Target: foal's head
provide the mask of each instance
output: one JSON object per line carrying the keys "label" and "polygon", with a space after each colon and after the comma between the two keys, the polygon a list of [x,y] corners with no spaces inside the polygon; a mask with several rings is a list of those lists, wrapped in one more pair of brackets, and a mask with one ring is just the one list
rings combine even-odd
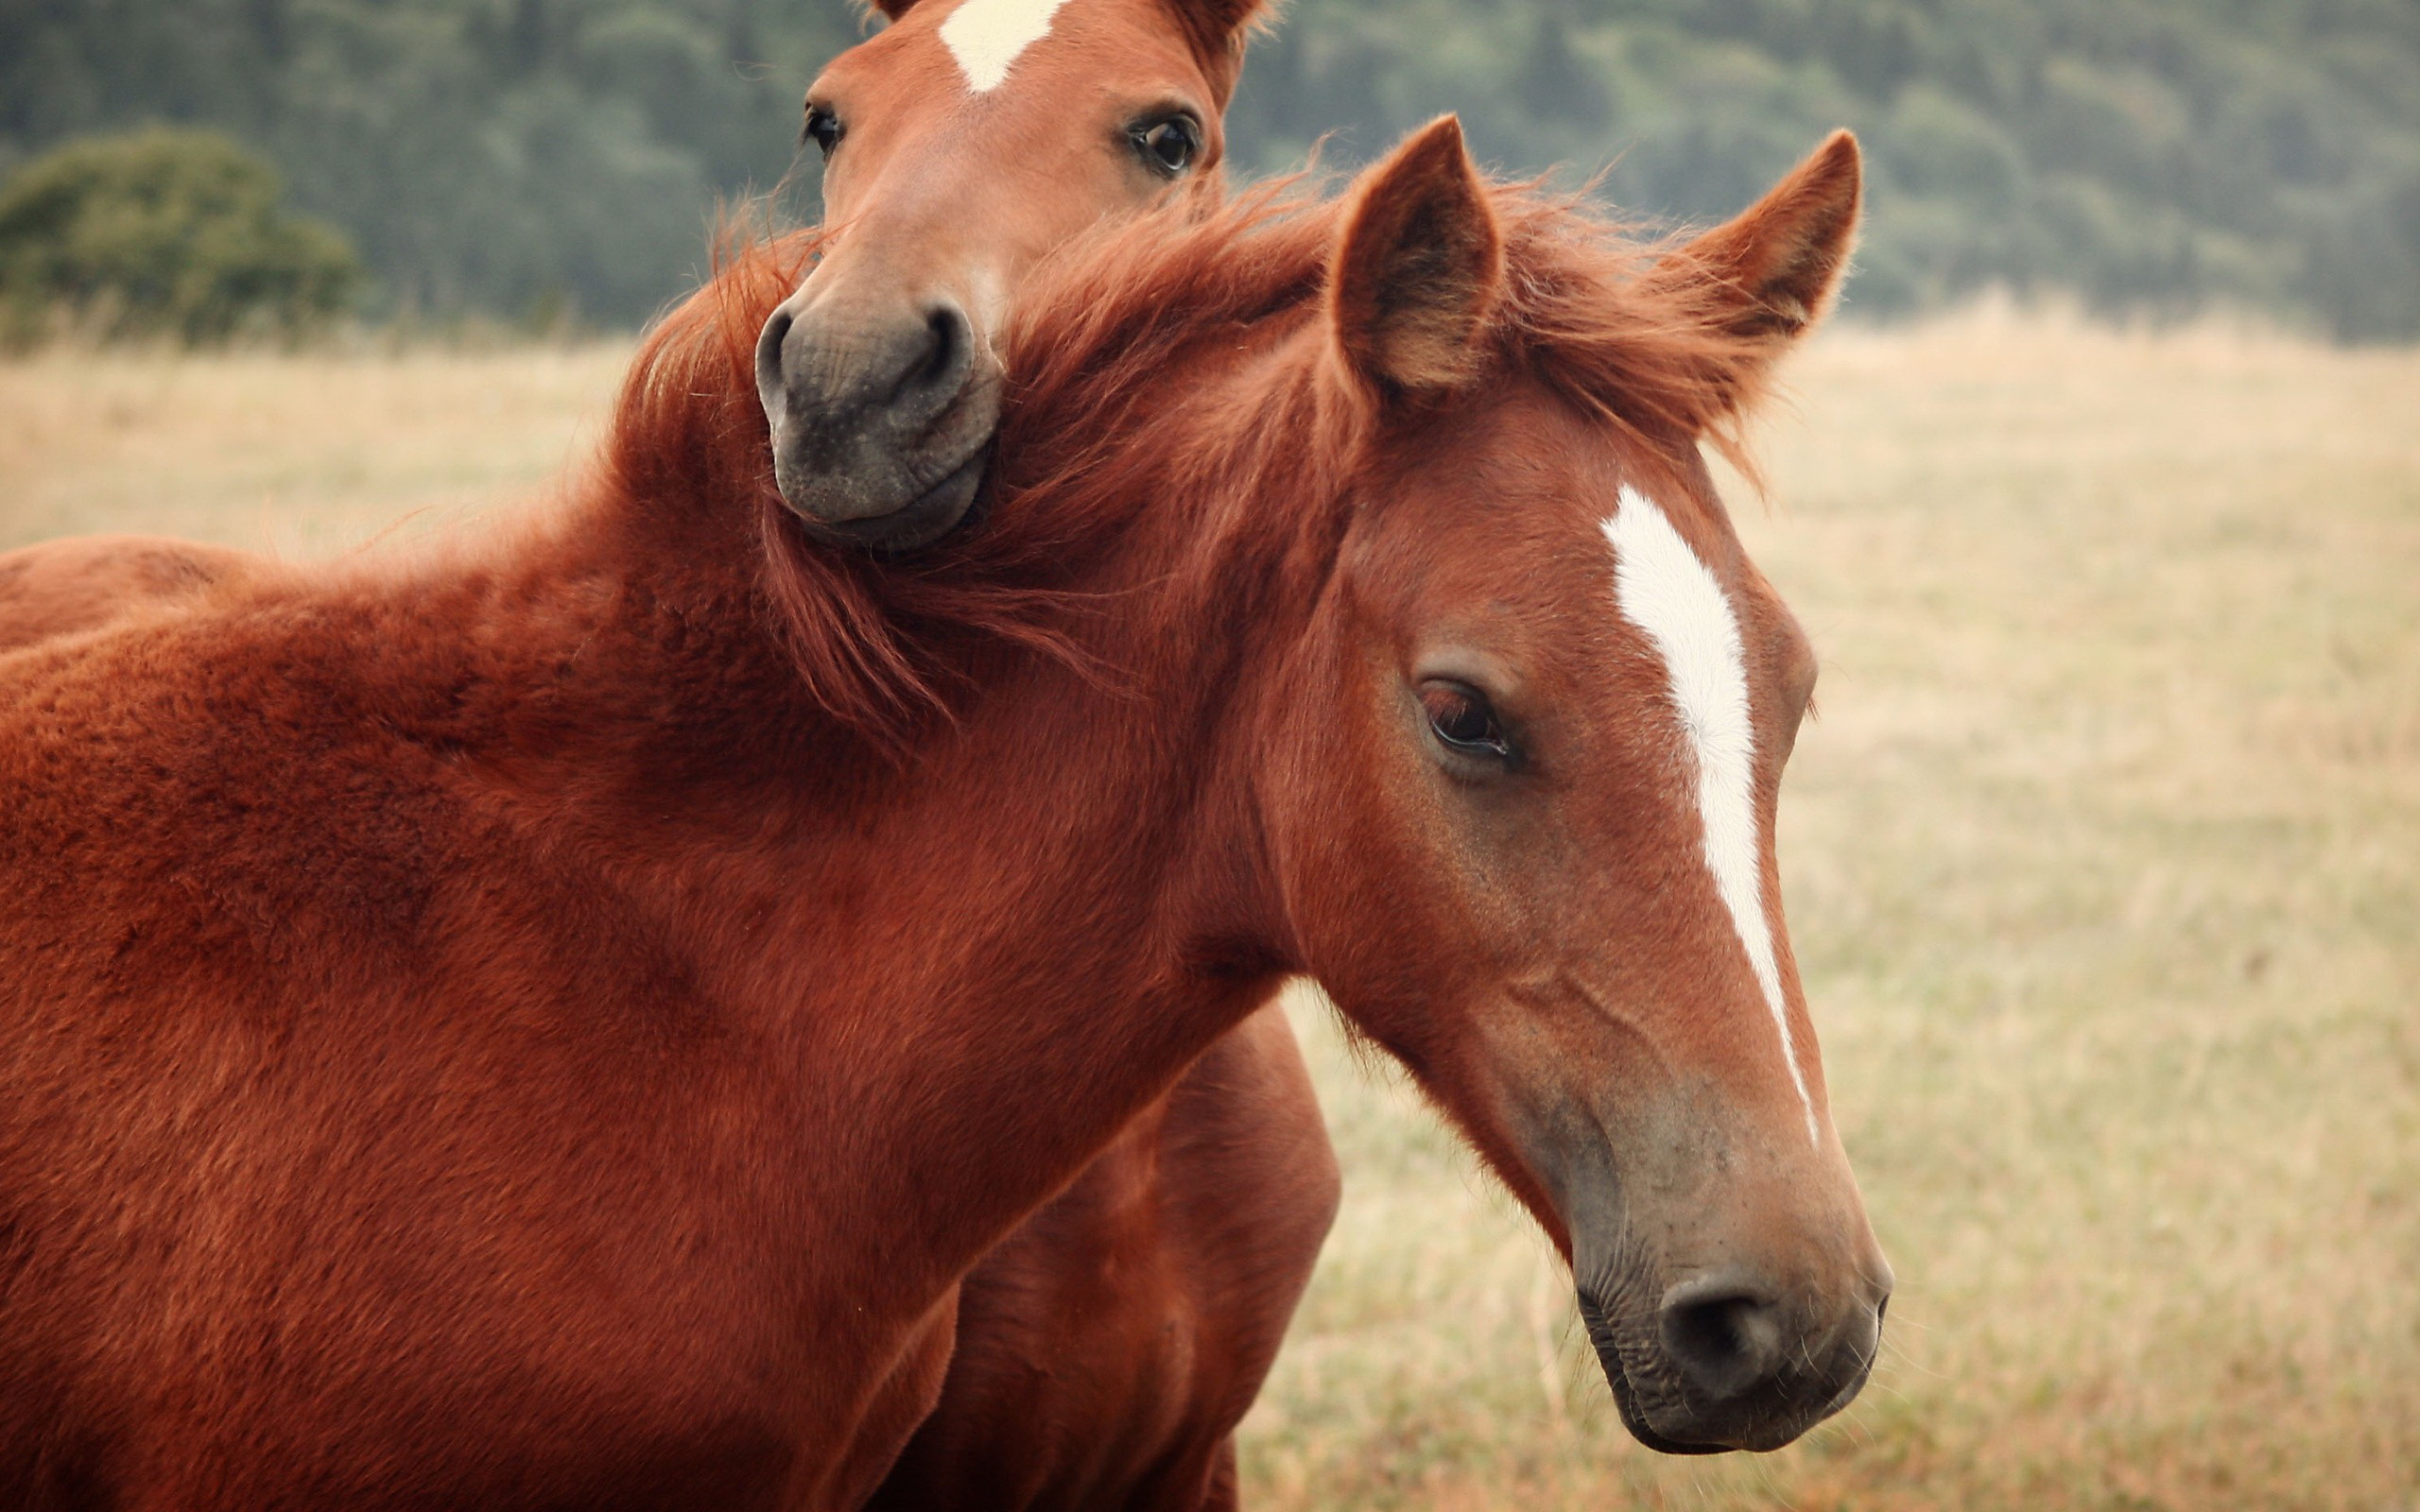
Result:
{"label": "foal's head", "polygon": [[1776,792],[1816,679],[1808,640],[1743,552],[1698,455],[1702,438],[1724,439],[1770,364],[1811,325],[1841,276],[1858,210],[1860,164],[1853,139],[1838,135],[1743,217],[1651,262],[1631,262],[1570,211],[1478,182],[1450,119],[1423,133],[1357,185],[1328,259],[1317,387],[1352,458],[1327,585],[1255,730],[1275,868],[1301,958],[1361,1028],[1408,1064],[1569,1254],[1589,1332],[1632,1432],[1667,1452],[1776,1448],[1851,1399],[1867,1375],[1891,1280],[1830,1119],[1814,1034],[1782,919],[1772,837]]}
{"label": "foal's head", "polygon": [[1038,258],[1098,219],[1149,206],[1173,185],[1214,169],[1223,153],[1220,116],[1239,75],[1245,27],[1261,0],[874,0],[892,25],[834,60],[807,94],[805,132],[824,155],[825,250],[819,265],[764,325],[757,350],[757,387],[769,421],[780,492],[811,529],[838,541],[902,549],[930,541],[956,525],[974,499],[998,414],[999,365],[994,349],[1011,292]]}

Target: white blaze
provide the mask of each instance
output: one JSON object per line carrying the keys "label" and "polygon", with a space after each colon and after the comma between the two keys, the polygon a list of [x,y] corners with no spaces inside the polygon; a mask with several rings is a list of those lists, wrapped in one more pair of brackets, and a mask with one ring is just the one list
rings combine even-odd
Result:
{"label": "white blaze", "polygon": [[1618,495],[1617,511],[1601,525],[1616,556],[1616,597],[1622,616],[1645,632],[1667,664],[1670,696],[1694,756],[1705,858],[1777,1028],[1784,1058],[1806,1116],[1810,1140],[1821,1143],[1811,1101],[1798,1060],[1778,972],[1773,937],[1762,894],[1761,849],[1754,799],[1755,750],[1740,635],[1736,615],[1720,583],[1653,502],[1627,485]]}
{"label": "white blaze", "polygon": [[1065,0],[967,0],[940,26],[939,33],[965,75],[970,87],[978,94],[991,91],[1004,81],[1013,62],[1026,48],[1048,33],[1053,17]]}

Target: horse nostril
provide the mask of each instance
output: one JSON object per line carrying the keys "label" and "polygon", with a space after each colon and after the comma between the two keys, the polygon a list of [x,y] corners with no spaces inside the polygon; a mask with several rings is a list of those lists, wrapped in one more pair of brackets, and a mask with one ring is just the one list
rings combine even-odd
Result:
{"label": "horse nostril", "polygon": [[1744,1396],[1770,1382],[1783,1366],[1785,1331],[1782,1306],[1754,1287],[1741,1283],[1737,1278],[1713,1278],[1677,1285],[1668,1292],[1661,1310],[1660,1335],[1668,1354],[1697,1395],[1713,1403]]}
{"label": "horse nostril", "polygon": [[966,316],[954,301],[942,301],[928,313],[925,323],[926,348],[921,362],[911,365],[902,379],[901,390],[921,389],[952,396],[962,384],[972,357],[972,331]]}
{"label": "horse nostril", "polygon": [[775,412],[777,400],[785,399],[786,379],[783,368],[784,347],[794,321],[788,304],[785,302],[768,318],[755,349],[755,372],[759,394],[770,417]]}

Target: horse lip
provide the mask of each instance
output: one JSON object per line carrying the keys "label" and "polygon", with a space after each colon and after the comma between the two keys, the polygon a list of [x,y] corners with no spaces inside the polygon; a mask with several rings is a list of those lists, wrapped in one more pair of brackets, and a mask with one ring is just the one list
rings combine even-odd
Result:
{"label": "horse lip", "polygon": [[886,514],[847,521],[824,521],[790,503],[791,509],[809,532],[836,544],[859,547],[889,555],[906,554],[935,543],[956,531],[972,514],[988,459],[989,436],[903,507]]}
{"label": "horse lip", "polygon": [[1720,1443],[1691,1443],[1668,1438],[1649,1426],[1626,1374],[1626,1367],[1614,1361],[1605,1361],[1600,1357],[1623,1426],[1642,1445],[1658,1452],[1672,1455],[1709,1455],[1732,1452],[1736,1446]]}
{"label": "horse lip", "polygon": [[937,467],[903,466],[915,491],[903,505],[879,513],[833,518],[815,507],[822,476],[820,468],[800,475],[777,425],[772,438],[775,486],[785,504],[813,536],[834,544],[862,547],[893,554],[913,551],[948,536],[975,513],[976,497],[997,429],[1000,379],[996,370],[972,374],[949,406],[912,442],[892,455],[921,460],[934,453],[948,458]]}
{"label": "horse lip", "polygon": [[1622,1425],[1635,1440],[1652,1451],[1670,1455],[1707,1455],[1731,1452],[1735,1446],[1718,1443],[1691,1443],[1668,1438],[1650,1427],[1636,1394],[1598,1299],[1583,1288],[1578,1295],[1584,1326],[1611,1389]]}
{"label": "horse lip", "polygon": [[1816,1416],[1813,1421],[1820,1422],[1842,1411],[1859,1395],[1871,1377],[1875,1362],[1879,1352],[1879,1340],[1877,1335],[1875,1350],[1860,1360],[1857,1369],[1848,1374],[1840,1388]]}

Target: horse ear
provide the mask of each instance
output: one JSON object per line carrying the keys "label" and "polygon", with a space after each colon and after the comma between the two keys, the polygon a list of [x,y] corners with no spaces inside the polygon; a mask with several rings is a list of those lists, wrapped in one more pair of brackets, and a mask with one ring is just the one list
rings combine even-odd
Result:
{"label": "horse ear", "polygon": [[1741,215],[1687,242],[1649,272],[1651,284],[1687,291],[1716,330],[1740,343],[1739,354],[1720,382],[1735,404],[1774,360],[1817,322],[1838,293],[1853,247],[1861,197],[1861,153],[1852,133],[1840,129]]}
{"label": "horse ear", "polygon": [[1450,391],[1467,378],[1475,364],[1477,339],[1500,293],[1505,266],[1501,235],[1482,182],[1468,154],[1458,119],[1450,114],[1432,122],[1362,176],[1351,195],[1329,276],[1327,305],[1337,348],[1347,368],[1382,393]]}
{"label": "horse ear", "polygon": [[1216,105],[1222,112],[1240,77],[1248,35],[1255,24],[1268,20],[1273,8],[1270,0],[1163,0],[1182,26],[1210,79]]}
{"label": "horse ear", "polygon": [[1249,24],[1270,9],[1268,0],[1166,0],[1171,9],[1191,26],[1204,36],[1223,40],[1237,37]]}

